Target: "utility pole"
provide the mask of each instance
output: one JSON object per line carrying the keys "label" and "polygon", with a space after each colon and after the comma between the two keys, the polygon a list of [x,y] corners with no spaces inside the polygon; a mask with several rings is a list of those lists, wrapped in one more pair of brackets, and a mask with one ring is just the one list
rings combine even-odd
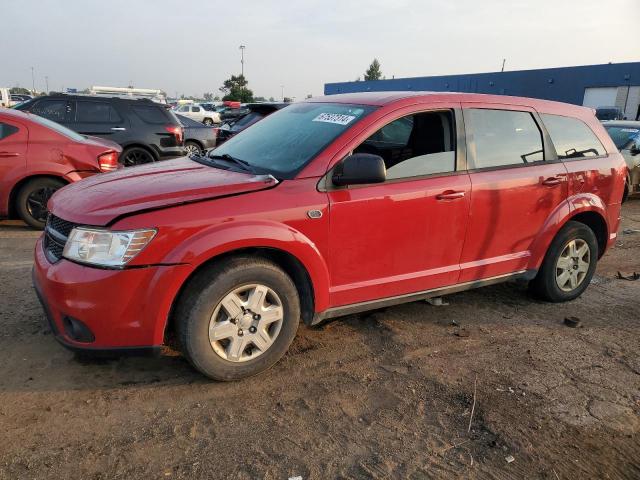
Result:
{"label": "utility pole", "polygon": [[32,77],[32,92],[34,96],[35,94],[35,81],[34,68],[32,65],[31,69]]}
{"label": "utility pole", "polygon": [[280,85],[281,86],[282,98],[283,103],[284,101],[284,85]]}
{"label": "utility pole", "polygon": [[48,82],[48,76],[45,76],[46,92],[47,95],[49,93]]}
{"label": "utility pole", "polygon": [[506,58],[503,58],[502,67],[501,72],[504,72],[505,62],[506,62]]}
{"label": "utility pole", "polygon": [[[240,45],[239,48],[241,52],[241,73],[242,81],[244,82],[244,51],[246,47],[245,45]],[[244,84],[241,87],[241,99],[240,99],[242,102],[244,95]]]}

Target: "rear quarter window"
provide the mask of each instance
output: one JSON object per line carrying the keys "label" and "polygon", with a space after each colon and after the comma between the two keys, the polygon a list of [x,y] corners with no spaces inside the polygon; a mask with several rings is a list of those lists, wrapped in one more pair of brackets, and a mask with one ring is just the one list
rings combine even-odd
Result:
{"label": "rear quarter window", "polygon": [[0,122],[0,140],[2,140],[16,133],[19,129],[15,126]]}
{"label": "rear quarter window", "polygon": [[563,160],[576,158],[593,157],[605,155],[606,152],[601,142],[592,130],[582,121],[576,118],[550,114],[541,114],[542,120],[550,136],[559,158]]}
{"label": "rear quarter window", "polygon": [[147,123],[156,124],[160,124],[167,123],[169,120],[162,107],[150,106],[140,106],[136,105],[131,107],[134,113],[142,120]]}

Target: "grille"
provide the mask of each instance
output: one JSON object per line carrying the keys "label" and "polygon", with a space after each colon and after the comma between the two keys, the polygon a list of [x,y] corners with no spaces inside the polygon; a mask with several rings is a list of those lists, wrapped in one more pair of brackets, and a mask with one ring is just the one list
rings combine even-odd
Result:
{"label": "grille", "polygon": [[51,214],[48,217],[44,233],[43,247],[48,260],[54,263],[58,261],[62,258],[62,253],[68,237],[71,231],[76,225],[76,224],[64,220]]}

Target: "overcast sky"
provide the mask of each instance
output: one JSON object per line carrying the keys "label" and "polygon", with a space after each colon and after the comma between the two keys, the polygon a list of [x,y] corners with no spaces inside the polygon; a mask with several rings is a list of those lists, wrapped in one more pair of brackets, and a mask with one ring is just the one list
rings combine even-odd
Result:
{"label": "overcast sky", "polygon": [[44,89],[47,75],[50,90],[66,87],[84,88],[93,85],[126,86],[131,82],[136,87],[161,88],[170,94],[200,95],[217,91],[225,78],[240,71],[240,43],[245,45],[245,74],[255,95],[280,98],[282,84],[286,95],[301,99],[308,94],[322,95],[324,82],[351,81],[362,75],[375,56],[381,61],[383,74],[389,78],[492,71],[499,70],[504,57],[507,70],[615,62],[640,61],[640,0],[244,0],[29,0],[3,1],[0,10],[0,45],[4,46],[0,68],[0,86],[31,86],[31,66],[35,69],[36,89]]}

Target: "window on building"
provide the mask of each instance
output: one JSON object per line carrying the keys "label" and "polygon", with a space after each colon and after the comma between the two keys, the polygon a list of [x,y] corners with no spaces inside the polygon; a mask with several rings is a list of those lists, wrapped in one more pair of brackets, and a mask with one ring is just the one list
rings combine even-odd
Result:
{"label": "window on building", "polygon": [[455,151],[455,130],[452,111],[435,111],[414,114],[402,117],[388,124],[376,132],[355,149],[353,153],[369,153],[378,155],[384,159],[387,172],[387,180],[451,172],[455,171],[456,156]]}
{"label": "window on building", "polygon": [[566,159],[598,156],[606,154],[604,147],[590,128],[583,122],[579,119],[549,114],[542,114],[541,117],[549,134],[560,159]]}
{"label": "window on building", "polygon": [[532,115],[528,112],[486,109],[469,109],[464,111],[466,131],[471,140],[469,144],[472,151],[470,157],[473,164],[471,168],[483,168],[520,165],[544,160],[544,153],[542,135]]}

